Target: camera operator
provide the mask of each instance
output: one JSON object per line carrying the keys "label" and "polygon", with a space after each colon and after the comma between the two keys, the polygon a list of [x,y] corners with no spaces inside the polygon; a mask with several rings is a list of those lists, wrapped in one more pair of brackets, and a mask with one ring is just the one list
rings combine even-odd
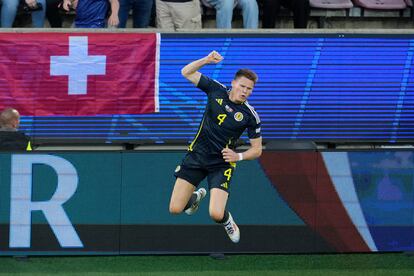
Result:
{"label": "camera operator", "polygon": [[5,108],[0,114],[0,151],[9,150],[15,151],[26,150],[31,150],[31,146],[30,137],[26,136],[23,132],[18,131],[20,123],[20,114],[16,109],[12,108]]}
{"label": "camera operator", "polygon": [[38,28],[44,28],[45,12],[45,0],[3,0],[3,4],[1,10],[1,17],[0,24],[1,22],[1,27],[6,28],[11,28],[13,25],[19,5],[21,5],[24,12],[31,13],[32,19],[32,26]]}

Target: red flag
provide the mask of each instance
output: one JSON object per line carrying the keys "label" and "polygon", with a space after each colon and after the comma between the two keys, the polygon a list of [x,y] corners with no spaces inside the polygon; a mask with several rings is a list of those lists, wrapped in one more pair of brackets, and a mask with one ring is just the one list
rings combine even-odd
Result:
{"label": "red flag", "polygon": [[23,115],[45,116],[50,115],[57,115],[78,116],[106,114],[134,114],[155,112],[159,111],[158,94],[159,42],[159,35],[152,33],[144,34],[128,33],[124,34],[106,33],[95,33],[91,34],[73,33],[0,33],[0,108],[9,107],[15,108]]}

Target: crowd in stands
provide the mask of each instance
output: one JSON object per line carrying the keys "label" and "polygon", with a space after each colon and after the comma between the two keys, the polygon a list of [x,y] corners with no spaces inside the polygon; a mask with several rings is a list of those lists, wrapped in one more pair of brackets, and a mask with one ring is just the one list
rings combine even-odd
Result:
{"label": "crowd in stands", "polygon": [[257,29],[261,20],[263,28],[273,28],[281,6],[292,11],[295,28],[306,28],[310,12],[309,0],[2,0],[1,13],[1,28],[21,27],[15,20],[17,14],[31,15],[32,27],[40,28],[45,26],[45,20],[48,20],[50,27],[55,28],[62,27],[63,17],[67,14],[75,14],[73,27],[88,28],[125,28],[131,13],[132,15],[133,28],[146,28],[151,25],[151,18],[155,18],[155,27],[167,30],[174,30],[181,29],[196,30],[202,28],[202,6],[216,10],[216,27],[222,29],[232,28],[233,10],[236,8],[241,10],[244,28]]}
{"label": "crowd in stands", "polygon": [[[280,15],[281,7],[290,14],[295,28],[307,28],[311,10],[330,7],[348,10],[354,6],[360,7],[363,14],[365,8],[382,10],[392,9],[401,11],[410,6],[412,15],[414,9],[412,0],[385,0],[378,1],[366,0],[0,0],[1,6],[1,27],[7,28],[23,26],[16,19],[16,15],[23,14],[31,18],[31,26],[41,28],[48,25],[53,28],[62,27],[65,15],[76,16],[71,27],[90,28],[126,28],[128,19],[131,18],[133,28],[140,28],[155,27],[166,30],[197,30],[203,28],[202,16],[205,11],[215,11],[215,27],[219,29],[231,29],[234,22],[233,12],[237,9],[237,14],[242,18],[244,28],[248,29],[267,28],[275,28],[277,19]],[[50,24],[45,24],[46,19]]]}

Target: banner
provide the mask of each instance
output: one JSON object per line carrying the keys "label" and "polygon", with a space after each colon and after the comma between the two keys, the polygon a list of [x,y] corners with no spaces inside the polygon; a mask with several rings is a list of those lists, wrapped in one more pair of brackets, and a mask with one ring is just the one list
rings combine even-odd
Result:
{"label": "banner", "polygon": [[[413,220],[414,202],[414,154],[413,150],[344,152],[284,151],[272,151],[266,150],[258,160],[242,162],[238,165],[230,186],[230,197],[226,207],[231,212],[241,231],[240,243],[234,244],[228,238],[223,227],[212,220],[209,214],[209,193],[194,215],[173,215],[168,212],[171,194],[175,180],[173,173],[186,151],[140,151],[126,152],[110,151],[49,153],[36,151],[25,154],[0,153],[0,255],[79,254],[197,254],[217,252],[226,253],[292,253],[389,252],[414,250],[414,224]],[[205,179],[199,187],[209,187]]]}
{"label": "banner", "polygon": [[34,33],[1,33],[0,38],[0,108],[9,107],[16,108],[22,115],[41,116],[59,115],[70,116],[81,116],[115,114],[135,114],[155,112],[159,111],[158,94],[159,42],[159,35],[154,33],[144,34],[133,33],[129,34],[101,33],[88,34],[76,33],[45,33],[41,35]]}

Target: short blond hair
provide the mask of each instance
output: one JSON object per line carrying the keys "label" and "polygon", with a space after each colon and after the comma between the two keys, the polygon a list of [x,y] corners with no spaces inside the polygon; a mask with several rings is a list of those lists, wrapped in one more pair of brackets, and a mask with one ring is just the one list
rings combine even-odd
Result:
{"label": "short blond hair", "polygon": [[254,82],[255,85],[258,80],[258,77],[256,73],[253,71],[249,69],[245,68],[241,69],[239,69],[236,73],[234,79],[235,80],[241,77],[244,77]]}

